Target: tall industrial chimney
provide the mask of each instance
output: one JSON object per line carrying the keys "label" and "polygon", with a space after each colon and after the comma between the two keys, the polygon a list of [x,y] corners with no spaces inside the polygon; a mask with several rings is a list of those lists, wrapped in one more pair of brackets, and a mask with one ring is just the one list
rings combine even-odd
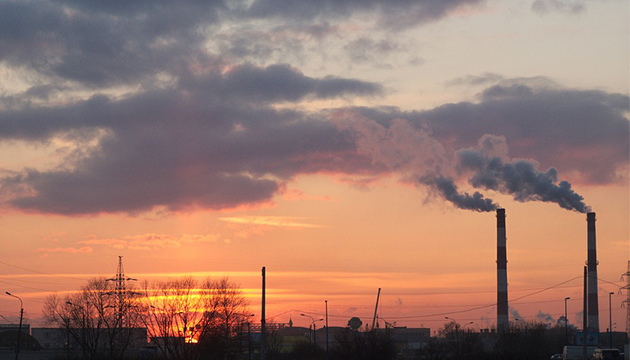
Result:
{"label": "tall industrial chimney", "polygon": [[507,266],[506,237],[505,214],[505,209],[496,209],[497,225],[497,332],[507,332],[509,328],[508,301]]}
{"label": "tall industrial chimney", "polygon": [[599,330],[598,292],[597,273],[596,239],[596,228],[595,224],[596,218],[594,212],[589,212],[587,216],[588,244],[588,255],[587,259],[588,277],[588,327],[590,331],[598,332]]}

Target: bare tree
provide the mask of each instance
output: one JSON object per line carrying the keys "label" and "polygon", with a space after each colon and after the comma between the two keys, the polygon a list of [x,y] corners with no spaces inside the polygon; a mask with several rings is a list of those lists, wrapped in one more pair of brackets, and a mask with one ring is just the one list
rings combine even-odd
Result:
{"label": "bare tree", "polygon": [[194,360],[201,357],[222,358],[238,350],[239,341],[235,336],[238,330],[237,325],[242,319],[247,303],[239,288],[227,279],[213,280],[208,279],[200,283],[192,278],[184,278],[173,280],[144,284],[142,302],[142,320],[155,344],[165,357],[175,360]]}
{"label": "bare tree", "polygon": [[119,294],[115,294],[113,285],[104,278],[93,278],[76,293],[61,298],[55,294],[49,296],[45,301],[43,314],[48,323],[67,330],[69,335],[81,347],[83,359],[93,359],[106,354],[109,359],[122,359],[129,344],[132,329],[136,325],[135,320],[138,316],[136,309],[132,304],[135,300],[131,291],[124,297],[124,313],[120,311],[115,295],[120,298]]}

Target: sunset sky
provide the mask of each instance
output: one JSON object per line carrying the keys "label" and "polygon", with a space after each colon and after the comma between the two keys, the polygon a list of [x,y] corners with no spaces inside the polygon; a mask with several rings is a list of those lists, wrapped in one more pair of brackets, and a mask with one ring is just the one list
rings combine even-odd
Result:
{"label": "sunset sky", "polygon": [[[496,207],[506,208],[510,319],[555,322],[564,312],[564,297],[569,297],[569,322],[581,324],[582,271],[587,255],[586,211],[597,212],[600,329],[608,329],[608,294],[612,292],[613,329],[625,329],[621,275],[627,271],[630,232],[629,3],[624,0],[329,0],[325,1],[251,0],[164,1],[0,0],[0,289],[21,296],[30,323],[39,326],[44,297],[76,290],[91,276],[114,276],[121,255],[126,275],[148,281],[184,276],[230,278],[241,286],[260,322],[261,267],[266,266],[269,320],[308,326],[311,320],[299,314],[323,317],[327,299],[331,326],[345,326],[352,316],[371,324],[378,288],[382,288],[379,317],[398,326],[442,328],[447,316],[483,329],[496,323]],[[6,295],[0,297],[0,323],[16,320],[20,302]]]}

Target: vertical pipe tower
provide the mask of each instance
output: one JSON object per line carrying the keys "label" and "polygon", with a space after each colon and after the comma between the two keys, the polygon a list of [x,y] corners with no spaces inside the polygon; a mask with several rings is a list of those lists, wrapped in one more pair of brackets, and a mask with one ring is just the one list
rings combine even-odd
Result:
{"label": "vertical pipe tower", "polygon": [[261,323],[260,346],[260,359],[265,360],[266,354],[266,312],[265,314],[266,308],[266,267],[262,267],[262,295],[261,318]]}
{"label": "vertical pipe tower", "polygon": [[594,212],[588,212],[587,217],[588,243],[588,255],[587,259],[588,277],[588,326],[589,330],[597,333],[599,329],[598,292],[597,267],[596,244],[596,227],[595,225],[596,217]]}
{"label": "vertical pipe tower", "polygon": [[509,328],[508,301],[507,267],[506,235],[505,213],[505,209],[496,209],[497,225],[497,305],[497,332],[507,332]]}

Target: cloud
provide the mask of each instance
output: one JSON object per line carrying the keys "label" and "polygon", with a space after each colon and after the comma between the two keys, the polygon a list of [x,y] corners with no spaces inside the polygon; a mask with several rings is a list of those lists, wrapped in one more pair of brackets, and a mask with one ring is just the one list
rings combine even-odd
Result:
{"label": "cloud", "polygon": [[172,235],[162,234],[143,234],[139,235],[131,235],[120,238],[107,238],[101,239],[93,238],[79,242],[83,244],[94,245],[102,245],[111,247],[117,249],[124,249],[144,251],[165,248],[177,248],[186,245],[204,243],[213,243],[218,241],[219,236],[210,234],[206,235],[194,234],[184,234],[178,237]]}
{"label": "cloud", "polygon": [[387,1],[379,0],[353,0],[349,1],[337,0],[323,2],[278,0],[254,0],[246,12],[251,16],[259,18],[289,19],[309,23],[325,19],[329,21],[346,18],[358,13],[368,13],[376,14],[378,25],[390,29],[402,29],[438,20],[446,16],[453,11],[463,6],[471,6],[481,4],[482,0],[456,0],[440,1],[420,0],[416,1],[394,0]]}
{"label": "cloud", "polygon": [[431,136],[441,143],[447,153],[471,146],[485,134],[504,135],[509,143],[512,156],[516,158],[535,159],[544,168],[554,167],[561,173],[569,175],[575,181],[581,183],[600,184],[621,183],[627,181],[630,147],[628,135],[630,128],[627,113],[630,103],[629,96],[596,90],[579,90],[562,88],[543,78],[528,79],[511,79],[486,88],[480,95],[478,102],[465,102],[445,104],[429,110],[404,112],[394,108],[362,108],[354,110],[386,127],[394,119],[405,119],[415,127],[430,129]]}
{"label": "cloud", "polygon": [[74,254],[79,253],[86,253],[91,252],[94,250],[90,247],[86,246],[87,247],[83,247],[77,248],[71,247],[61,248],[63,247],[49,248],[45,248],[41,247],[36,251],[41,252],[48,254],[53,253],[70,253]]}
{"label": "cloud", "polygon": [[586,10],[586,6],[584,1],[580,0],[537,0],[532,3],[531,9],[535,12],[539,14],[545,14],[554,11],[562,12],[571,14],[575,14],[580,13]]}
{"label": "cloud", "polygon": [[26,1],[17,2],[11,1],[0,1],[0,32],[3,36],[0,42],[0,59],[13,65],[30,67],[43,75],[69,80],[93,87],[98,86],[133,82],[174,66],[187,56],[202,56],[198,50],[205,38],[199,30],[204,27],[211,26],[219,21],[219,10],[225,7],[221,1],[182,1],[176,6],[167,6],[163,1],[136,1],[133,6],[118,2],[107,4],[88,4],[78,1]]}
{"label": "cloud", "polygon": [[[379,27],[399,30],[441,19],[463,6],[475,6],[483,0],[415,1],[396,0],[344,1],[313,2],[280,0],[232,1],[215,0],[205,1],[179,1],[176,6],[164,1],[111,2],[104,4],[71,0],[59,1],[12,1],[2,0],[0,4],[0,61],[19,71],[30,71],[51,82],[94,89],[106,87],[142,84],[148,86],[178,78],[180,70],[194,64],[223,63],[221,49],[242,61],[248,55],[254,58],[268,57],[281,47],[276,44],[290,45],[294,50],[303,45],[299,35],[290,40],[279,35],[289,30],[296,34],[309,34],[314,40],[330,34],[335,25],[329,22],[344,23],[355,15],[377,16]],[[270,20],[278,30],[275,35],[265,37],[264,32],[249,32],[250,38],[242,36],[243,32],[259,26],[261,18]],[[212,53],[209,49],[220,51],[219,55]],[[41,88],[37,96],[46,95]]]}
{"label": "cloud", "polygon": [[[474,188],[513,194],[517,200],[547,200],[561,193],[572,202],[556,201],[560,206],[577,208],[574,187],[556,179],[565,177],[575,184],[609,184],[627,181],[629,158],[628,96],[601,91],[564,88],[543,77],[509,79],[494,73],[462,76],[446,84],[484,87],[474,102],[451,103],[425,110],[405,111],[391,107],[360,107],[311,111],[313,103],[374,99],[388,94],[383,84],[328,73],[324,64],[315,76],[292,64],[311,60],[308,55],[331,56],[328,39],[349,39],[341,50],[355,62],[383,65],[382,59],[412,48],[400,31],[443,19],[463,8],[480,6],[484,0],[333,0],[321,2],[282,0],[222,1],[179,1],[176,6],[162,0],[97,2],[74,0],[46,1],[0,1],[0,62],[3,70],[25,82],[23,88],[7,90],[0,99],[0,143],[15,142],[36,146],[64,143],[57,147],[58,164],[20,169],[0,169],[0,201],[3,206],[30,212],[62,214],[139,213],[160,209],[166,211],[217,210],[270,205],[278,195],[295,196],[290,182],[298,176],[321,173],[366,189],[387,175],[409,184],[426,185],[459,205],[475,202],[491,210],[496,205],[484,194],[465,190],[465,181]],[[475,143],[488,133],[504,137],[512,158],[475,153]],[[536,0],[531,7],[536,11],[582,12],[583,1]],[[513,190],[510,174],[534,175],[537,181]],[[109,246],[150,243],[149,239],[108,239]],[[182,240],[154,235],[152,246],[171,246]],[[286,219],[282,226],[301,221]],[[409,60],[420,65],[421,58]]]}
{"label": "cloud", "polygon": [[323,201],[328,202],[333,201],[337,201],[337,199],[329,195],[324,195],[320,196],[316,195],[311,195],[301,190],[297,189],[288,189],[283,193],[283,197],[285,200],[292,201],[304,200],[313,201]]}
{"label": "cloud", "polygon": [[223,217],[218,219],[225,222],[226,222],[244,225],[261,226],[296,228],[318,228],[322,227],[321,225],[311,224],[298,221],[306,218],[294,217],[264,216],[245,216],[243,217]]}
{"label": "cloud", "polygon": [[[58,106],[37,106],[0,110],[0,141],[21,140],[36,144],[59,138],[76,145],[57,167],[46,170],[26,167],[20,171],[4,172],[0,180],[0,197],[5,205],[24,210],[58,214],[139,213],[160,207],[168,211],[184,211],[201,208],[214,210],[268,204],[285,191],[292,178],[304,174],[322,173],[362,181],[367,186],[380,176],[397,176],[403,182],[417,185],[422,178],[443,192],[457,186],[463,170],[479,172],[469,183],[475,187],[514,194],[517,200],[546,200],[550,196],[525,187],[515,192],[507,176],[525,169],[544,180],[554,192],[575,195],[568,183],[556,183],[557,174],[567,174],[576,183],[613,184],[627,178],[629,148],[627,110],[629,102],[626,95],[558,88],[538,79],[531,81],[503,81],[484,90],[476,103],[466,102],[443,105],[429,110],[404,112],[392,107],[350,108],[316,112],[273,106],[276,102],[308,97],[343,96],[353,94],[373,93],[375,86],[346,79],[311,78],[290,67],[281,65],[264,67],[244,65],[221,72],[194,74],[169,88],[149,90],[118,98],[100,95]],[[471,146],[486,134],[502,135],[514,160],[499,158],[500,164],[485,155],[474,153]],[[280,85],[248,87],[247,82],[286,83],[292,94]],[[474,194],[450,199],[486,201],[482,196]],[[486,180],[490,174],[502,176],[499,186]],[[222,86],[226,88],[225,95],[218,92]]]}
{"label": "cloud", "polygon": [[[337,78],[314,79],[305,77],[285,66],[255,70],[248,66],[245,74],[221,77],[218,84],[233,92],[233,97],[224,94],[213,97],[211,92],[220,88],[217,84],[211,89],[186,83],[187,88],[152,91],[117,100],[100,95],[62,107],[42,107],[0,111],[0,139],[19,139],[31,141],[46,141],[56,136],[68,136],[88,142],[98,135],[102,137],[92,152],[78,156],[75,152],[66,158],[64,167],[47,171],[28,169],[0,180],[0,193],[17,207],[64,214],[111,212],[139,212],[162,206],[173,211],[202,207],[214,209],[231,208],[245,204],[261,204],[269,201],[283,186],[283,180],[299,173],[311,173],[326,169],[332,171],[366,161],[351,152],[353,145],[331,124],[322,117],[291,110],[275,110],[268,106],[268,102],[313,94],[324,98],[348,93],[366,91],[365,83]],[[255,82],[258,75],[261,82],[278,83],[270,88],[259,86],[254,90],[239,82],[243,79]],[[238,94],[238,88],[247,89],[244,97]],[[267,102],[257,106],[251,99]],[[208,84],[205,77],[198,83]],[[292,86],[294,79],[299,85]]]}
{"label": "cloud", "polygon": [[343,47],[352,63],[353,64],[361,64],[366,63],[373,64],[377,64],[377,66],[383,66],[383,61],[387,59],[393,53],[404,54],[407,47],[400,42],[390,38],[385,38],[377,40],[364,36],[350,41]]}
{"label": "cloud", "polygon": [[475,86],[480,85],[485,85],[489,83],[495,83],[499,82],[505,78],[502,75],[494,73],[484,73],[480,75],[468,75],[452,79],[446,82],[446,86],[456,86],[471,85]]}
{"label": "cloud", "polygon": [[298,70],[291,67],[287,64],[275,64],[263,68],[245,64],[233,68],[223,74],[215,73],[200,77],[184,77],[179,84],[186,89],[190,89],[219,98],[233,98],[238,97],[241,101],[245,100],[269,103],[282,101],[297,102],[309,95],[321,99],[328,99],[346,95],[365,96],[379,95],[383,93],[382,85],[351,79],[347,79],[328,76],[320,79],[316,79],[305,76]]}

